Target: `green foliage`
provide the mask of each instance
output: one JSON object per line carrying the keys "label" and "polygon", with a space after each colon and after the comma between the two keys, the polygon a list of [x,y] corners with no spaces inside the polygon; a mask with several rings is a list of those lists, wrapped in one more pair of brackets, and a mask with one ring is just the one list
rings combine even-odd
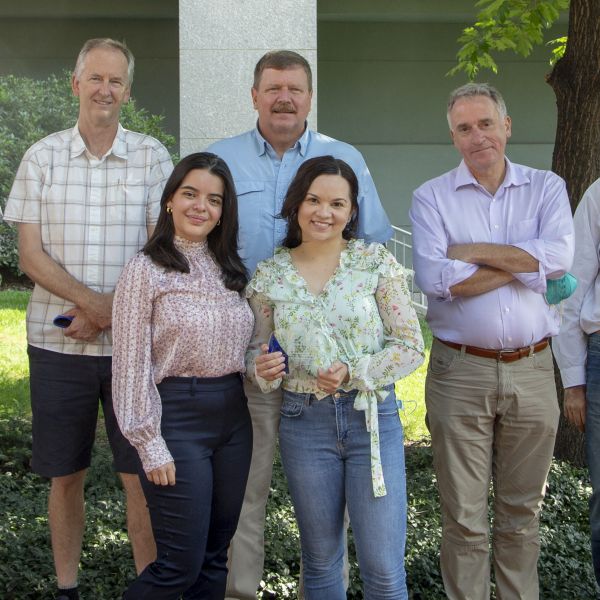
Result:
{"label": "green foliage", "polygon": [[[524,57],[528,57],[534,46],[543,43],[545,30],[549,29],[558,18],[561,12],[569,7],[569,0],[479,0],[475,5],[482,8],[476,18],[475,24],[464,29],[458,40],[462,45],[457,54],[457,64],[447,75],[453,75],[459,72],[465,72],[470,80],[474,80],[481,69],[488,69],[497,74],[497,65],[493,53],[511,51]],[[552,60],[556,59],[555,53]]]}
{"label": "green foliage", "polygon": [[553,66],[559,60],[564,56],[566,49],[567,39],[566,35],[555,39],[548,42],[547,45],[551,46],[555,46],[552,50],[552,57],[549,63]]}
{"label": "green foliage", "polygon": [[[4,207],[18,167],[25,152],[32,144],[52,133],[73,127],[78,117],[78,99],[72,95],[70,84],[70,73],[66,72],[59,76],[52,75],[42,81],[12,75],[0,76],[0,210]],[[172,149],[176,141],[174,137],[166,133],[162,127],[163,116],[149,114],[145,109],[136,107],[136,101],[132,100],[122,108],[121,123],[125,128],[148,134],[158,139],[168,148]],[[15,230],[0,221],[0,267],[5,267],[15,274],[19,274]]]}
{"label": "green foliage", "polygon": [[540,598],[597,598],[595,579],[591,568],[590,543],[590,534],[588,516],[588,503],[591,491],[586,471],[572,466],[565,462],[554,462],[551,468],[548,480],[547,494],[540,524],[541,552],[539,566]]}
{"label": "green foliage", "polygon": [[288,598],[296,598],[297,592],[297,583],[300,571],[300,545],[299,534],[285,478],[279,457],[274,464],[271,490],[267,510],[265,529],[265,558],[264,579],[261,583],[261,590],[258,597],[263,599]]}
{"label": "green foliage", "polygon": [[[28,465],[31,454],[31,426],[27,418],[11,416],[7,418],[0,417],[0,502],[4,515],[0,522],[0,579],[3,587],[1,595],[7,600],[42,600],[51,598],[54,579],[46,513],[47,483],[29,472]],[[595,597],[595,583],[591,565],[587,508],[590,491],[585,472],[563,463],[555,463],[550,472],[548,490],[541,520],[540,597],[549,600]],[[83,597],[104,600],[117,599],[135,574],[125,528],[123,493],[110,467],[110,449],[101,431],[86,486],[87,518],[80,583]],[[424,445],[413,445],[406,448],[408,515],[406,554],[407,581],[410,599],[440,600],[445,597],[439,569],[439,548],[441,532],[440,512],[430,448]],[[281,466],[278,458],[275,465],[271,494],[267,508],[265,572],[258,597],[263,599],[296,598],[299,569],[299,537]],[[351,578],[348,596],[349,600],[360,600],[362,596],[357,564],[350,531],[350,554]]]}

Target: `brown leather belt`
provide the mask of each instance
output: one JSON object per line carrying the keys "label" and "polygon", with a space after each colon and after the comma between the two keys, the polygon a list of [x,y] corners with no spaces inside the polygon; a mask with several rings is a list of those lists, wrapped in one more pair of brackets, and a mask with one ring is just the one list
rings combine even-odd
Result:
{"label": "brown leather belt", "polygon": [[[473,346],[465,345],[464,347],[466,353],[481,357],[493,359],[502,362],[512,362],[520,359],[529,356],[531,352],[531,346],[509,350],[498,350],[482,348]],[[534,344],[533,345],[533,353],[538,353],[547,347],[549,343],[548,339],[546,338]],[[463,346],[462,344],[447,341],[436,338],[442,343],[447,346],[457,350],[462,350]]]}

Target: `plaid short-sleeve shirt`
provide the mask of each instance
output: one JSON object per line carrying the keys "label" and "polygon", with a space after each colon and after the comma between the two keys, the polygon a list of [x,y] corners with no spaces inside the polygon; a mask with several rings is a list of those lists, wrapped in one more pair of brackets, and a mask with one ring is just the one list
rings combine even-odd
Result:
{"label": "plaid short-sleeve shirt", "polygon": [[[143,246],[147,239],[147,224],[155,223],[158,216],[162,191],[173,166],[167,149],[154,138],[119,128],[111,149],[99,160],[88,152],[77,126],[72,129],[52,134],[33,145],[26,153],[20,165],[5,208],[4,220],[16,223],[40,223],[44,251],[75,278],[97,292],[108,293],[114,291],[120,272],[129,259]],[[107,356],[113,352],[110,330],[104,332],[92,343],[67,338],[52,322],[54,317],[69,310],[73,305],[36,284],[27,311],[27,338],[31,345],[62,353]]]}

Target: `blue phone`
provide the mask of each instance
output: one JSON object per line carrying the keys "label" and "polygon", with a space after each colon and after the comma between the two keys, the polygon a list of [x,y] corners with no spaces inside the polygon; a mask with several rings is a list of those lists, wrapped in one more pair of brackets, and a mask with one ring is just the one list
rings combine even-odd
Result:
{"label": "blue phone", "polygon": [[72,321],[74,318],[74,316],[68,315],[57,315],[53,320],[53,324],[58,327],[61,328],[66,328],[70,326]]}
{"label": "blue phone", "polygon": [[289,374],[288,356],[282,348],[273,332],[269,338],[268,349],[269,353],[278,351],[283,353],[284,359],[284,363],[285,367],[284,369],[284,373]]}

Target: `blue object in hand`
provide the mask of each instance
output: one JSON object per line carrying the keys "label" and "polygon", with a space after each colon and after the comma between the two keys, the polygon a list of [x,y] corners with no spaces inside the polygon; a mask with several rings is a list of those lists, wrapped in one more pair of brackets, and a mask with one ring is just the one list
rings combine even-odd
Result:
{"label": "blue object in hand", "polygon": [[68,315],[59,315],[54,318],[53,323],[56,326],[62,328],[66,328],[70,326],[72,321],[74,318],[74,316]]}
{"label": "blue object in hand", "polygon": [[574,292],[577,286],[577,279],[571,273],[567,273],[559,279],[553,280],[547,280],[547,289],[545,295],[547,302],[551,305],[557,304],[571,296]]}
{"label": "blue object in hand", "polygon": [[268,347],[268,353],[277,352],[281,352],[284,358],[284,373],[288,374],[289,372],[288,356],[279,343],[277,339],[273,332],[269,338]]}

